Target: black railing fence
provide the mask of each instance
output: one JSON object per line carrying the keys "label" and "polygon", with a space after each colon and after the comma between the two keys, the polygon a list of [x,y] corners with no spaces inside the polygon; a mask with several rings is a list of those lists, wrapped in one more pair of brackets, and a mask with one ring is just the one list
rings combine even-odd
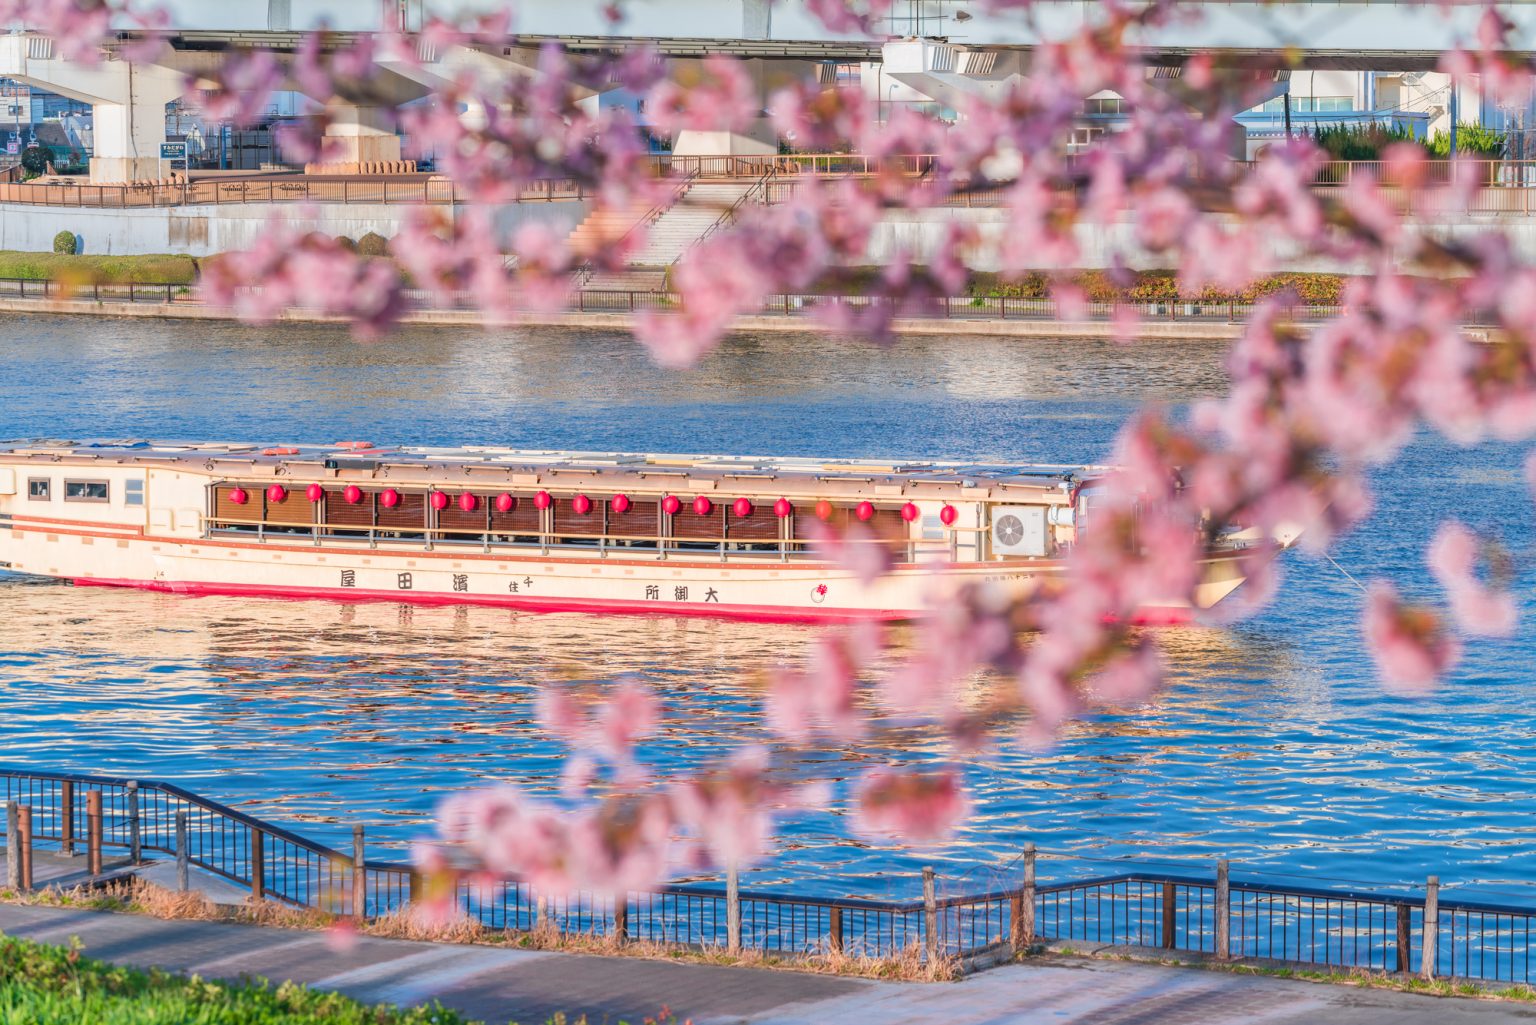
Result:
{"label": "black railing fence", "polygon": [[[1022,949],[1037,942],[1150,948],[1229,959],[1263,959],[1342,969],[1363,969],[1506,983],[1533,983],[1532,930],[1536,908],[1441,899],[1437,878],[1395,894],[1231,880],[1226,861],[1211,879],[1137,869],[1093,878],[1041,879],[1042,864],[1080,873],[1088,860],[1039,853],[1031,845],[1007,865],[944,881],[925,868],[921,900],[878,900],[769,893],[696,883],[622,895],[540,893],[518,880],[460,883],[459,902],[468,917],[491,929],[546,930],[668,945],[751,950],[780,954],[836,953],[877,958],[912,956],[927,961]],[[99,872],[105,847],[134,859],[155,853],[175,857],[181,874],[193,865],[248,890],[253,897],[340,914],[381,915],[405,909],[420,892],[418,875],[406,864],[366,859],[361,826],[354,829],[353,851],[336,850],[166,782],[0,768],[0,793],[7,805],[6,837],[10,886],[22,885],[18,865],[43,847],[84,855]],[[988,892],[958,892],[983,881],[998,884]]]}

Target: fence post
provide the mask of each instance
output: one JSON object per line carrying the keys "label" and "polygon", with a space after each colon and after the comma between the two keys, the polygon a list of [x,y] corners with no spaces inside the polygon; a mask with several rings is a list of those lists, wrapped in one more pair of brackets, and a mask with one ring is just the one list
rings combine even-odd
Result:
{"label": "fence post", "polygon": [[1166,880],[1163,884],[1162,899],[1162,948],[1171,950],[1176,948],[1176,888],[1174,883]]}
{"label": "fence post", "polygon": [[127,810],[128,816],[130,860],[132,864],[139,865],[142,860],[142,848],[139,806],[139,798],[138,785],[136,781],[128,781],[127,786]]}
{"label": "fence post", "polygon": [[1396,907],[1396,969],[1399,973],[1408,974],[1411,970],[1411,906],[1405,903],[1398,903]]}
{"label": "fence post", "polygon": [[924,920],[925,932],[925,948],[929,966],[936,964],[938,956],[938,920],[936,900],[935,874],[931,867],[924,867],[922,871],[923,879]]}
{"label": "fence post", "polygon": [[1224,961],[1230,958],[1230,895],[1229,862],[1226,858],[1217,861],[1215,888],[1215,956]]}
{"label": "fence post", "polygon": [[30,893],[33,888],[33,811],[30,805],[22,805],[18,808],[17,821],[17,833],[19,840],[19,887],[22,893]]}
{"label": "fence post", "polygon": [[177,811],[175,817],[175,855],[177,890],[184,893],[190,889],[189,870],[188,827],[186,811]]}
{"label": "fence post", "polygon": [[726,877],[727,889],[726,893],[727,913],[727,949],[729,953],[739,953],[741,949],[742,929],[738,865],[734,859],[728,863]]}
{"label": "fence post", "polygon": [[58,788],[58,849],[64,852],[66,857],[74,857],[75,851],[75,781],[67,779]]}
{"label": "fence post", "polygon": [[616,943],[622,944],[628,941],[628,892],[618,892],[614,898],[613,923],[613,936]]}
{"label": "fence post", "polygon": [[249,853],[251,880],[250,885],[252,900],[259,901],[265,900],[265,865],[264,834],[258,827],[249,827]]}
{"label": "fence post", "polygon": [[102,845],[103,831],[102,792],[98,789],[93,789],[87,793],[87,841],[88,873],[93,876],[100,875],[103,869]]}
{"label": "fence post", "polygon": [[353,839],[352,874],[352,915],[360,921],[366,917],[366,873],[364,847],[364,827],[360,824],[355,824],[352,831]]}
{"label": "fence post", "polygon": [[1020,952],[1033,943],[1035,932],[1036,867],[1036,848],[1033,842],[1025,843],[1023,855],[1023,878],[1021,888],[1013,897],[1010,945],[1015,953]]}
{"label": "fence post", "polygon": [[19,891],[21,883],[21,861],[19,827],[18,821],[19,812],[17,803],[9,800],[6,804],[7,866],[7,887]]}
{"label": "fence post", "polygon": [[1421,973],[1424,979],[1432,980],[1435,974],[1437,958],[1438,920],[1438,897],[1439,881],[1438,876],[1431,875],[1427,878],[1426,894],[1422,927],[1423,932],[1421,946]]}
{"label": "fence post", "polygon": [[831,952],[838,954],[843,953],[845,948],[844,921],[843,908],[834,905],[829,912],[829,947]]}

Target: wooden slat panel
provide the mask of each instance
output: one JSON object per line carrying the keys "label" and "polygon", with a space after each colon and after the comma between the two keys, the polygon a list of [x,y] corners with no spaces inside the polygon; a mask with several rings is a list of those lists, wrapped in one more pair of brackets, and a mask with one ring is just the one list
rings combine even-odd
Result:
{"label": "wooden slat panel", "polygon": [[673,517],[672,536],[676,538],[719,541],[722,537],[724,528],[724,508],[717,504],[706,516],[699,516],[694,512],[690,501],[685,503],[679,513]]}
{"label": "wooden slat panel", "polygon": [[473,511],[465,512],[459,505],[460,497],[459,493],[449,493],[450,504],[437,513],[439,528],[446,530],[469,531],[479,534],[486,530],[487,522],[487,512],[496,496],[476,493],[478,505]]}
{"label": "wooden slat panel", "polygon": [[572,499],[556,499],[554,507],[555,519],[555,532],[563,534],[596,535],[605,532],[603,519],[604,505],[602,500],[593,498],[590,510],[584,515],[577,514],[572,507]]}
{"label": "wooden slat panel", "polygon": [[494,496],[491,496],[492,505],[491,520],[493,533],[510,533],[535,534],[539,532],[540,514],[534,503],[533,495],[513,493],[516,503],[514,508],[504,513],[496,510],[494,506]]}
{"label": "wooden slat panel", "polygon": [[659,519],[659,503],[655,501],[632,501],[630,507],[625,513],[619,514],[609,510],[609,533],[630,537],[651,537],[657,535]]}
{"label": "wooden slat panel", "polygon": [[365,492],[362,501],[354,506],[346,503],[342,487],[327,487],[324,502],[324,514],[326,523],[332,526],[343,527],[369,527],[372,523],[372,494]]}
{"label": "wooden slat panel", "polygon": [[314,518],[313,504],[309,501],[302,489],[297,491],[290,489],[282,502],[274,502],[263,492],[262,499],[266,506],[265,521],[277,524],[310,526],[313,522]]}
{"label": "wooden slat panel", "polygon": [[221,519],[255,520],[260,518],[261,498],[259,493],[253,494],[251,487],[244,487],[248,497],[246,505],[237,505],[228,496],[236,489],[237,485],[217,486],[215,491],[214,518]]}
{"label": "wooden slat panel", "polygon": [[399,504],[392,509],[384,507],[381,501],[378,506],[378,523],[381,528],[402,529],[421,529],[425,526],[426,498],[425,493],[411,493],[401,492]]}
{"label": "wooden slat panel", "polygon": [[728,509],[726,520],[728,538],[735,540],[779,540],[779,521],[771,506],[754,508],[752,513],[746,517],[737,517],[733,511]]}
{"label": "wooden slat panel", "polygon": [[[834,506],[832,516],[826,521],[826,526],[839,535],[845,535],[855,526],[859,526],[890,542],[905,542],[909,536],[909,526],[901,517],[899,508],[876,508],[874,516],[869,521],[861,523],[853,512],[857,502],[847,506]],[[806,539],[813,536],[814,524],[818,523],[812,503],[796,510],[795,523],[795,538]]]}

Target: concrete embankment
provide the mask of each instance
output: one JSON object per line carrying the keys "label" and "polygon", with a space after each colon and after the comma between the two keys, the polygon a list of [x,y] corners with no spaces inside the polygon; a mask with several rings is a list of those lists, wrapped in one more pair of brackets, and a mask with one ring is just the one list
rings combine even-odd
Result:
{"label": "concrete embankment", "polygon": [[[902,335],[985,336],[992,337],[1106,339],[1115,338],[1115,327],[1110,322],[956,317],[952,318],[909,318],[893,321],[892,332]],[[236,319],[231,309],[187,301],[162,303],[68,299],[34,299],[0,298],[0,311],[12,313],[82,315],[208,321],[228,321]],[[1241,336],[1243,324],[1217,320],[1147,320],[1137,327],[1138,338],[1180,340],[1232,340]],[[523,315],[511,326],[569,328],[629,331],[634,320],[629,313],[567,312]],[[808,316],[752,315],[737,317],[732,329],[741,332],[821,332],[829,329]],[[405,315],[406,324],[474,327],[487,326],[482,316],[474,310],[418,310]],[[303,310],[287,310],[278,320],[284,323],[346,323],[345,319]]]}

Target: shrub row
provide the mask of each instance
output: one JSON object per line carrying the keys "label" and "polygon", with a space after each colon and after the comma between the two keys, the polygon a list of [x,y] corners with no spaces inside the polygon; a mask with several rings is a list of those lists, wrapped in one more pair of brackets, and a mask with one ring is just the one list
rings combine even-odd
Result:
{"label": "shrub row", "polygon": [[[1331,274],[1283,273],[1263,278],[1240,290],[1231,292],[1210,288],[1191,293],[1181,289],[1176,273],[1165,271],[1135,273],[1127,284],[1119,282],[1103,271],[1083,271],[1067,274],[1067,280],[1081,288],[1091,302],[1151,302],[1194,301],[1210,303],[1250,303],[1286,289],[1294,291],[1302,303],[1331,306],[1340,302],[1347,277]],[[1031,272],[1017,278],[1003,279],[1000,275],[979,273],[973,275],[968,290],[971,297],[1050,298],[1052,277],[1041,272]]]}
{"label": "shrub row", "polygon": [[198,264],[195,258],[179,255],[132,255],[112,256],[0,251],[0,278],[35,280],[61,280],[77,285],[95,283],[118,283],[191,284],[196,280]]}

